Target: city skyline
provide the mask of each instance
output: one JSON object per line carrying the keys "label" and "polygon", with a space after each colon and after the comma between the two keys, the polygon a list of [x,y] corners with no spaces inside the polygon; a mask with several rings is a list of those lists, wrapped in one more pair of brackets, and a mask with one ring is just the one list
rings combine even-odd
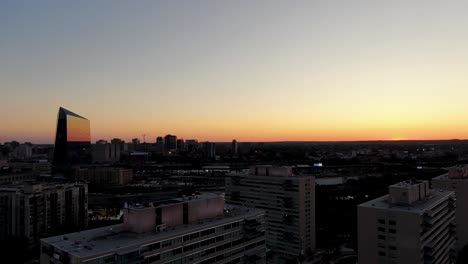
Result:
{"label": "city skyline", "polygon": [[184,138],[197,138],[201,141],[229,141],[235,138],[240,141],[315,141],[425,139],[464,139],[468,133],[468,110],[464,99],[468,94],[465,72],[468,67],[468,38],[464,33],[468,18],[465,13],[468,4],[456,1],[444,2],[426,1],[424,5],[402,1],[383,2],[357,1],[350,3],[324,1],[284,3],[242,2],[218,4],[212,0],[190,3],[145,2],[140,4],[100,2],[60,3],[45,1],[27,4],[16,1],[0,2],[0,29],[4,37],[0,45],[0,91],[4,100],[0,106],[0,142],[15,140],[39,143],[53,143],[56,109],[61,106],[77,111],[92,120],[91,133],[92,141],[117,137],[127,140],[144,135],[152,142],[159,135],[174,134]]}

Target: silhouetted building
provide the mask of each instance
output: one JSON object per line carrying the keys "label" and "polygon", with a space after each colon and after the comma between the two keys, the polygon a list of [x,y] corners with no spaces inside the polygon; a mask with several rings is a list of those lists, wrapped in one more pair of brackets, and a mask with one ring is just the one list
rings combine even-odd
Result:
{"label": "silhouetted building", "polygon": [[389,186],[389,194],[367,202],[358,206],[358,238],[359,264],[392,263],[410,263],[414,264],[437,263],[454,263],[456,255],[453,250],[456,239],[455,222],[455,194],[450,191],[438,191],[429,189],[429,183],[425,181],[408,181]]}
{"label": "silhouetted building", "polygon": [[232,140],[231,148],[232,154],[236,156],[237,154],[238,156],[238,144],[237,140],[233,139],[235,140]]}
{"label": "silhouetted building", "polygon": [[164,136],[164,144],[165,152],[169,152],[177,150],[177,137],[174,135],[169,135],[171,134]]}
{"label": "silhouetted building", "polygon": [[204,142],[202,143],[203,147],[203,152],[206,158],[211,159],[216,159],[216,144],[212,142]]}
{"label": "silhouetted building", "polygon": [[156,138],[156,149],[157,153],[164,153],[164,141],[163,137],[160,137],[160,136]]}
{"label": "silhouetted building", "polygon": [[86,228],[88,223],[87,218],[88,213],[87,192],[87,184],[56,184],[26,183],[17,185],[9,185],[0,187],[0,240],[17,239],[24,239],[27,243],[29,248],[33,248],[38,245],[39,239],[47,236],[79,230]]}
{"label": "silhouetted building", "polygon": [[187,150],[191,151],[194,150],[198,149],[199,144],[198,141],[199,140],[193,139],[189,139],[185,141],[185,143]]}
{"label": "silhouetted building", "polygon": [[184,151],[185,149],[185,143],[183,139],[177,139],[177,150],[180,151]]}
{"label": "silhouetted building", "polygon": [[94,143],[91,148],[92,158],[92,162],[95,163],[105,163],[110,162],[110,144],[106,142],[108,141],[102,140],[97,141],[95,145]]}
{"label": "silhouetted building", "polygon": [[464,166],[460,167],[456,167],[450,168],[447,173],[439,176],[432,179],[432,189],[439,190],[454,191],[456,195],[456,216],[455,220],[456,224],[458,244],[457,248],[461,249],[468,244],[468,166]]}
{"label": "silhouetted building", "polygon": [[291,167],[259,166],[250,167],[250,172],[233,173],[226,178],[226,203],[256,208],[265,210],[265,214],[267,247],[276,253],[274,263],[294,260],[297,256],[302,255],[310,254],[315,247],[315,184],[313,176],[299,175],[294,174]]}
{"label": "silhouetted building", "polygon": [[72,166],[82,164],[87,164],[91,163],[91,156],[90,149],[91,145],[90,138],[90,124],[89,120],[72,112],[60,107],[58,114],[58,117],[54,152],[53,165],[53,173],[67,176],[71,175]]}
{"label": "silhouetted building", "polygon": [[121,153],[123,150],[124,141],[120,140],[122,139],[115,138],[111,140],[110,147],[110,160],[113,162],[118,162],[120,161]]}
{"label": "silhouetted building", "polygon": [[163,264],[176,263],[265,263],[265,241],[263,212],[258,210],[239,207],[230,207],[224,208],[224,199],[211,193],[173,200],[154,207],[152,203],[124,208],[124,224],[116,225],[48,238],[41,240],[41,255],[40,260],[42,264],[64,263],[159,263]]}

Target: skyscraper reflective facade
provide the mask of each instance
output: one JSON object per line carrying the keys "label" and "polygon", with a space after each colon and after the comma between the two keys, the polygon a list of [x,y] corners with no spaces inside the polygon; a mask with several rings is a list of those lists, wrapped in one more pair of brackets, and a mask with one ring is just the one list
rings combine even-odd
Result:
{"label": "skyscraper reflective facade", "polygon": [[87,164],[91,162],[90,147],[91,147],[90,132],[90,122],[89,120],[66,109],[60,107],[59,109],[58,116],[53,163],[54,174],[62,174],[65,176],[70,175],[71,171],[73,165],[83,164]]}

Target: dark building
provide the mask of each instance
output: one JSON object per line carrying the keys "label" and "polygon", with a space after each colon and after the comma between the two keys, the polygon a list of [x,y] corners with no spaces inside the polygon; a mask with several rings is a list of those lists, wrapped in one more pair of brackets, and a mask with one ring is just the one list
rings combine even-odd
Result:
{"label": "dark building", "polygon": [[177,142],[177,149],[180,151],[184,151],[185,149],[185,143],[183,139],[178,139]]}
{"label": "dark building", "polygon": [[232,140],[232,142],[231,151],[233,155],[238,155],[238,144],[237,140],[233,139],[235,140]]}
{"label": "dark building", "polygon": [[70,183],[62,184],[29,182],[22,184],[17,184],[5,185],[0,188],[0,241],[16,241],[19,239],[24,241],[23,247],[29,249],[35,248],[38,244],[40,238],[58,234],[81,230],[87,227],[88,223],[88,207],[87,196],[88,190],[86,184],[74,184]]}
{"label": "dark building", "polygon": [[165,151],[172,151],[177,150],[177,137],[174,135],[170,135],[170,134],[165,136],[164,141]]}
{"label": "dark building", "polygon": [[205,157],[206,158],[211,159],[215,159],[216,157],[216,144],[212,142],[203,142],[203,150]]}
{"label": "dark building", "polygon": [[68,176],[71,174],[71,170],[74,165],[85,164],[89,164],[91,161],[90,147],[91,149],[90,134],[90,121],[83,117],[61,107],[59,109],[58,116],[55,145],[53,163],[53,174]]}
{"label": "dark building", "polygon": [[156,140],[156,148],[158,153],[163,153],[164,151],[164,141],[163,137],[157,137]]}

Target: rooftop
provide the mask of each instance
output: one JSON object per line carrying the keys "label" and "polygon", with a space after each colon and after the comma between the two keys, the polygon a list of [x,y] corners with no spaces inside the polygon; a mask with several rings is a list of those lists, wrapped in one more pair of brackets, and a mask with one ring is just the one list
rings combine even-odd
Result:
{"label": "rooftop", "polygon": [[0,187],[0,192],[14,192],[23,193],[40,192],[54,189],[67,187],[74,186],[81,186],[86,184],[78,183],[49,183],[39,182],[29,181],[27,182],[15,184],[3,185]]}
{"label": "rooftop", "polygon": [[436,205],[443,201],[454,193],[450,191],[434,190],[430,190],[430,194],[427,198],[413,202],[411,205],[403,205],[393,204],[389,202],[389,194],[364,203],[357,206],[366,207],[379,209],[383,209],[393,211],[406,211],[404,212],[410,211],[414,213],[422,214],[426,211],[432,208]]}
{"label": "rooftop", "polygon": [[457,166],[449,168],[447,173],[441,175],[434,178],[432,179],[447,180],[468,180],[468,166]]}
{"label": "rooftop", "polygon": [[194,232],[206,229],[213,225],[213,223],[220,224],[227,223],[242,219],[246,216],[259,214],[261,211],[255,209],[233,206],[226,209],[222,216],[201,220],[197,224],[183,225],[169,227],[161,231],[148,232],[139,234],[127,231],[122,224],[105,227],[42,239],[41,241],[49,244],[74,256],[82,258],[92,257],[96,255],[140,247],[153,242],[161,241],[186,234],[190,232]]}
{"label": "rooftop", "polygon": [[215,198],[220,196],[214,193],[201,193],[203,194],[199,194],[190,196],[185,196],[180,198],[176,198],[157,202],[139,203],[130,205],[127,207],[134,210],[149,208],[150,207],[156,207],[174,204],[194,200],[206,200]]}

